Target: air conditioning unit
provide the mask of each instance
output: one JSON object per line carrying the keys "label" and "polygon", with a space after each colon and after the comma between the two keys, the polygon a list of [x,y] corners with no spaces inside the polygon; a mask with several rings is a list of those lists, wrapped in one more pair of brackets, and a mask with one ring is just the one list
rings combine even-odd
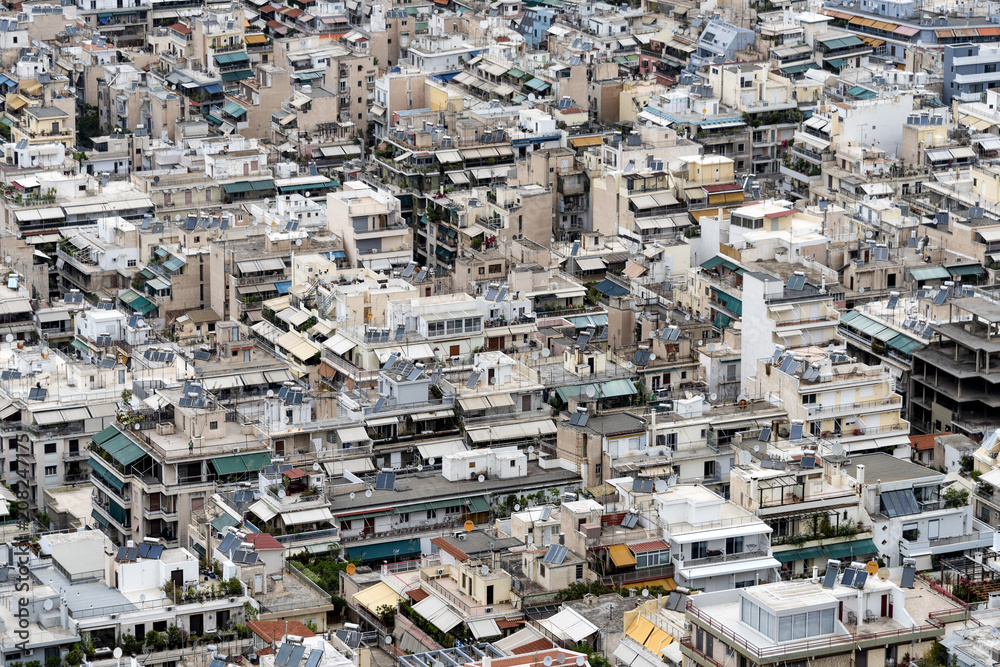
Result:
{"label": "air conditioning unit", "polygon": [[437,568],[436,570],[436,574],[439,575],[444,575],[445,573],[445,568]]}
{"label": "air conditioning unit", "polygon": [[453,537],[460,539],[464,536],[465,532],[463,531],[455,531],[453,535]]}
{"label": "air conditioning unit", "polygon": [[487,614],[493,613],[494,608],[491,606],[489,606],[485,608],[484,612]]}

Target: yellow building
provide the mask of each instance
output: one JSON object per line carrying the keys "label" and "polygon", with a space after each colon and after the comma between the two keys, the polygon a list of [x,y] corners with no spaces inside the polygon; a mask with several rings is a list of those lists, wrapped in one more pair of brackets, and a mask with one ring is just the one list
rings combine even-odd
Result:
{"label": "yellow building", "polygon": [[12,140],[16,142],[25,139],[31,144],[59,142],[64,144],[67,151],[71,151],[75,143],[75,138],[71,123],[69,114],[55,107],[25,107],[20,119],[11,126],[12,134]]}

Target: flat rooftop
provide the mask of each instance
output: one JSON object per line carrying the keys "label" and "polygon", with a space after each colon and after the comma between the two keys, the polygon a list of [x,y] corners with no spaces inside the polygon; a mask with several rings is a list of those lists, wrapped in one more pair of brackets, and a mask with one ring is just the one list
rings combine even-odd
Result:
{"label": "flat rooftop", "polygon": [[862,463],[865,467],[865,484],[873,484],[878,480],[885,482],[895,482],[911,480],[929,481],[935,478],[944,479],[944,474],[903,459],[896,458],[888,454],[878,453],[851,456],[850,462],[845,468],[850,476],[857,478],[857,466]]}

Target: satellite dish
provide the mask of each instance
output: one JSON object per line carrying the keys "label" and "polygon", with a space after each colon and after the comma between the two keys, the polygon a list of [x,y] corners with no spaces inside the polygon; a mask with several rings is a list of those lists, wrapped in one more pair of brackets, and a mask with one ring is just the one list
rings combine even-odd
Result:
{"label": "satellite dish", "polygon": [[296,239],[295,244],[297,246],[301,246],[302,244],[302,240],[300,239]]}
{"label": "satellite dish", "polygon": [[529,93],[528,97],[528,101],[532,103],[536,102],[536,97],[534,93]]}
{"label": "satellite dish", "polygon": [[629,251],[631,255],[635,255],[639,252],[640,248],[638,244],[633,244],[632,246],[631,244]]}
{"label": "satellite dish", "polygon": [[751,457],[749,453],[744,450],[740,450],[738,456],[740,465],[749,465]]}
{"label": "satellite dish", "polygon": [[657,357],[656,356],[655,354],[651,354],[650,357],[650,361],[655,361]]}
{"label": "satellite dish", "polygon": [[711,401],[715,401],[717,398],[717,394],[714,392],[713,391],[710,395],[710,399]]}
{"label": "satellite dish", "polygon": [[181,220],[181,216],[180,214],[176,214],[174,217],[175,222],[179,222]]}
{"label": "satellite dish", "polygon": [[631,361],[627,361],[625,365],[627,369],[631,369],[633,368],[633,364]]}
{"label": "satellite dish", "polygon": [[528,452],[529,454],[534,453],[535,449],[533,445],[532,445],[528,447]]}
{"label": "satellite dish", "polygon": [[393,638],[391,635],[387,635],[384,641],[387,646],[392,644]]}
{"label": "satellite dish", "polygon": [[537,361],[539,357],[539,353],[537,352],[532,352],[531,355],[531,360],[533,361]]}
{"label": "satellite dish", "polygon": [[689,321],[691,320],[691,316],[690,314],[686,314],[685,317],[685,321]]}
{"label": "satellite dish", "polygon": [[576,657],[576,663],[577,667],[583,667],[587,659],[583,656],[581,655]]}
{"label": "satellite dish", "polygon": [[8,254],[5,258],[5,262],[9,264],[12,260],[12,257],[9,255]]}
{"label": "satellite dish", "polygon": [[354,492],[351,492],[349,495],[349,496],[351,500],[355,499],[356,495]]}
{"label": "satellite dish", "polygon": [[521,507],[519,504],[515,504],[513,508],[515,512],[520,511]]}
{"label": "satellite dish", "polygon": [[435,463],[435,458],[431,457],[433,458],[428,459],[428,464],[430,465],[434,465]]}
{"label": "satellite dish", "polygon": [[873,237],[873,233],[870,231],[866,231],[865,235],[866,239],[870,239]]}
{"label": "satellite dish", "polygon": [[423,466],[422,464],[418,464],[417,466],[417,470],[418,472],[422,472],[423,468]]}
{"label": "satellite dish", "polygon": [[[878,571],[877,575],[880,580],[884,581],[888,579],[890,575],[889,569],[885,567],[881,567]],[[996,628],[993,629],[996,631]]]}
{"label": "satellite dish", "polygon": [[485,481],[485,476],[481,474],[477,477],[479,483],[481,483]]}
{"label": "satellite dish", "polygon": [[489,383],[496,386],[498,378],[495,376],[489,379]]}
{"label": "satellite dish", "polygon": [[114,658],[119,659],[122,657],[123,652],[121,647],[116,647],[113,652],[113,654]]}
{"label": "satellite dish", "polygon": [[865,568],[869,575],[874,575],[878,573],[880,569],[879,565],[878,565],[877,561],[873,560],[867,563]]}
{"label": "satellite dish", "polygon": [[543,663],[545,667],[549,667],[553,664],[553,660],[551,656],[545,656],[543,660]]}
{"label": "satellite dish", "polygon": [[561,653],[559,653],[557,657],[557,662],[562,665],[565,661],[565,655]]}
{"label": "satellite dish", "polygon": [[548,358],[551,354],[551,350],[547,348],[545,348],[541,351],[541,355],[545,358]]}
{"label": "satellite dish", "polygon": [[46,611],[50,611],[53,607],[53,603],[51,599],[45,599],[43,603],[43,609]]}
{"label": "satellite dish", "polygon": [[753,448],[754,452],[759,452],[760,450],[760,446],[755,444]]}
{"label": "satellite dish", "polygon": [[594,386],[592,385],[588,385],[585,390],[586,395],[591,398],[594,398],[596,395],[596,390]]}
{"label": "satellite dish", "polygon": [[282,499],[286,497],[286,492],[283,488],[279,488],[277,496]]}
{"label": "satellite dish", "polygon": [[313,464],[312,468],[314,471],[318,471],[320,470],[320,466],[318,462],[317,462]]}
{"label": "satellite dish", "polygon": [[525,298],[526,294],[524,291],[519,291],[517,294],[517,298],[520,300],[522,300]]}
{"label": "satellite dish", "polygon": [[665,481],[660,479],[654,481],[654,488],[655,492],[660,493],[664,493],[667,489],[667,485]]}
{"label": "satellite dish", "polygon": [[263,441],[264,437],[265,436],[261,433],[258,433],[257,438],[258,441]]}
{"label": "satellite dish", "polygon": [[367,489],[365,492],[365,494],[366,498],[370,498],[372,495],[372,491],[371,489]]}
{"label": "satellite dish", "polygon": [[14,336],[11,334],[7,334],[5,338],[5,341],[9,343],[13,341],[14,340]]}
{"label": "satellite dish", "polygon": [[649,590],[645,588],[643,590],[642,588],[641,595],[644,597],[648,597],[649,595]]}
{"label": "satellite dish", "polygon": [[489,569],[486,565],[482,565],[484,566],[481,566],[480,571],[481,575],[485,576],[489,574]]}

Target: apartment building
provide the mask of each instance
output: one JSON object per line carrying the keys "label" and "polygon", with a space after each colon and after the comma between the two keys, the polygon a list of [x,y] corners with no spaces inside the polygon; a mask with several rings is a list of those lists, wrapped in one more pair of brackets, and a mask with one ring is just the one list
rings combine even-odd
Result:
{"label": "apartment building", "polygon": [[[199,384],[187,382],[182,387],[163,388],[152,395],[156,410],[142,411],[143,419],[136,428],[124,430],[112,425],[93,436],[89,462],[94,471],[94,526],[104,530],[115,543],[123,545],[136,537],[157,538],[167,546],[189,544],[188,528],[194,515],[203,511],[217,481],[246,479],[269,463],[271,455],[270,443],[246,436],[241,425],[226,419],[227,410]],[[307,404],[299,403],[288,407],[292,412],[311,409]]]}
{"label": "apartment building", "polygon": [[993,45],[968,43],[948,44],[943,47],[942,69],[944,73],[943,92],[943,101],[949,105],[954,98],[960,102],[977,102],[981,100],[984,92],[1000,83],[996,73],[1000,57],[1000,50]]}
{"label": "apartment building", "polygon": [[394,266],[405,267],[413,258],[413,233],[404,223],[401,217],[399,200],[385,191],[374,189],[358,181],[344,183],[343,191],[327,194],[327,215],[329,231],[343,239],[348,261],[352,266],[387,272]]}
{"label": "apartment building", "polygon": [[839,439],[846,451],[855,452],[877,449],[888,450],[908,446],[909,423],[900,416],[903,405],[901,397],[893,391],[894,382],[888,368],[847,361],[845,355],[829,354],[811,348],[788,351],[776,350],[771,359],[758,360],[756,374],[748,383],[748,391],[786,409],[796,440],[806,436]]}
{"label": "apartment building", "polygon": [[1000,306],[983,296],[966,296],[948,298],[946,294],[943,303],[947,307],[948,317],[938,323],[930,322],[929,326],[936,336],[927,346],[912,353],[913,367],[910,378],[907,415],[917,433],[927,433],[948,430],[978,439],[1000,427],[994,412],[995,405],[992,398],[993,374],[990,370],[991,364],[996,364],[997,345],[992,340],[992,334],[1000,320]]}

